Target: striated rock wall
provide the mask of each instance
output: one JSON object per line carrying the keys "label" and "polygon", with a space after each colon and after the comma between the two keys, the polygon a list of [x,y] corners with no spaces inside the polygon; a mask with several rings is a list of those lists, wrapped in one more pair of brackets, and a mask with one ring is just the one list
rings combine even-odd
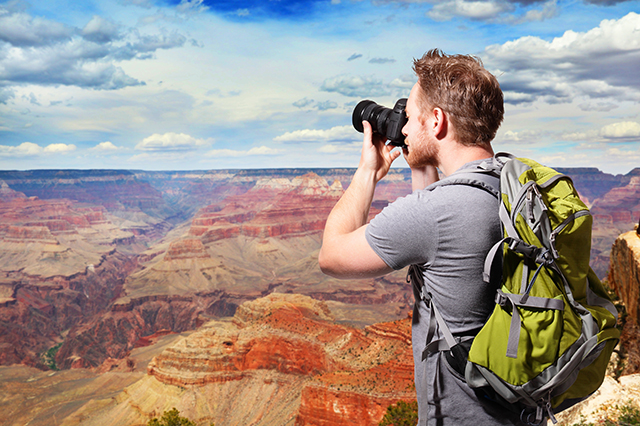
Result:
{"label": "striated rock wall", "polygon": [[621,233],[625,233],[637,223],[640,216],[640,176],[632,176],[626,175],[627,184],[613,188],[592,203],[591,209],[594,219],[592,238],[592,255],[591,266],[601,279],[606,277],[610,262],[611,245]]}
{"label": "striated rock wall", "polygon": [[626,357],[622,374],[640,373],[640,237],[636,231],[627,232],[618,237],[612,247],[609,274],[609,284],[624,303],[628,315],[625,320],[621,336],[621,345]]}
{"label": "striated rock wall", "polygon": [[330,186],[324,179],[313,173],[289,180],[285,178],[263,179],[258,180],[252,189],[241,195],[228,197],[223,207],[212,205],[202,209],[193,220],[189,235],[201,237],[205,244],[228,238],[235,238],[241,235],[253,238],[285,237],[315,233],[319,233],[323,230],[327,216],[343,192],[341,184],[337,181]]}
{"label": "striated rock wall", "polygon": [[609,283],[612,288],[625,304],[628,315],[628,319],[632,320],[635,324],[640,325],[640,237],[636,230],[620,235],[613,244],[611,252],[611,262],[609,274]]}
{"label": "striated rock wall", "polygon": [[[148,374],[163,383],[183,387],[225,386],[228,382],[238,382],[250,387],[258,372],[270,371],[281,376],[296,378],[285,382],[297,384],[297,403],[289,408],[289,413],[273,425],[289,424],[285,418],[295,418],[295,425],[377,425],[386,411],[387,406],[398,401],[416,399],[413,384],[413,364],[410,340],[410,319],[375,325],[364,329],[357,329],[335,323],[326,304],[302,295],[274,294],[242,304],[231,321],[213,321],[155,357],[148,365]],[[232,425],[229,420],[215,413],[216,425]],[[280,402],[276,400],[269,402],[276,411]],[[242,409],[244,403],[238,400],[238,409]],[[227,402],[219,401],[220,406],[225,406]]]}
{"label": "striated rock wall", "polygon": [[135,263],[127,257],[113,251],[102,256],[102,260],[84,271],[70,276],[38,277],[15,273],[11,273],[0,281],[4,303],[0,308],[0,365],[21,364],[42,367],[41,354],[62,341],[69,330],[91,320],[102,312],[119,295],[126,276],[133,270]]}

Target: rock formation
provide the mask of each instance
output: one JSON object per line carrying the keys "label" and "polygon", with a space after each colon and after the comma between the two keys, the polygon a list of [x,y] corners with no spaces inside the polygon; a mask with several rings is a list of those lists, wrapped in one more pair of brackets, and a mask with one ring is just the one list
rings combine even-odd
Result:
{"label": "rock formation", "polygon": [[625,362],[623,374],[640,373],[640,367],[640,248],[640,237],[636,231],[630,231],[619,236],[613,245],[611,252],[611,264],[609,272],[609,284],[623,302],[627,312],[621,337],[622,347],[625,354]]}
{"label": "rock formation", "polygon": [[640,217],[640,176],[632,176],[627,185],[614,188],[592,203],[591,209],[594,219],[594,224],[592,238],[592,267],[601,278],[606,278],[606,272],[609,267],[609,256],[612,244],[618,235],[632,229]]}
{"label": "rock formation", "polygon": [[[210,388],[201,392],[208,393],[214,388],[225,387],[230,382],[239,382],[245,388],[253,386],[258,378],[277,388],[286,384],[289,393],[297,393],[295,400],[271,401],[269,406],[255,407],[253,401],[235,401],[232,410],[227,401],[219,401],[220,410],[212,410],[207,417],[215,420],[216,425],[246,424],[238,421],[249,412],[253,413],[253,424],[268,424],[254,417],[258,411],[263,416],[274,415],[266,410],[277,412],[282,417],[270,425],[292,424],[287,419],[295,419],[295,425],[343,424],[358,425],[377,425],[386,411],[387,406],[400,400],[410,400],[415,397],[409,319],[374,325],[363,330],[336,324],[327,305],[306,296],[275,294],[240,305],[232,321],[214,321],[167,349],[148,364],[148,374],[163,383],[189,389],[195,387]],[[133,405],[139,402],[131,400],[125,403]]]}

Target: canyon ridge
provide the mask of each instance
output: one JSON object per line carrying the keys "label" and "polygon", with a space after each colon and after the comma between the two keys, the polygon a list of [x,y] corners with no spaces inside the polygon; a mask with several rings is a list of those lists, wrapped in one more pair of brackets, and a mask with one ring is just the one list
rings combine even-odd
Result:
{"label": "canyon ridge", "polygon": [[[389,404],[414,398],[409,315],[414,299],[403,270],[379,279],[339,281],[321,274],[316,258],[326,217],[351,180],[354,169],[276,169],[195,171],[69,170],[0,171],[0,366],[2,424],[47,424],[54,414],[60,425],[103,424],[141,425],[174,406],[203,424],[301,425],[342,424],[349,418],[362,419],[361,425],[378,424]],[[640,169],[614,176],[589,168],[559,170],[570,176],[594,217],[591,265],[601,279],[611,278],[617,292],[637,301],[637,293],[621,287],[635,264],[619,262],[630,257],[611,250],[619,235],[632,231],[640,216]],[[370,216],[411,190],[409,170],[393,169],[377,188]],[[637,368],[628,364],[624,374],[635,374]]]}

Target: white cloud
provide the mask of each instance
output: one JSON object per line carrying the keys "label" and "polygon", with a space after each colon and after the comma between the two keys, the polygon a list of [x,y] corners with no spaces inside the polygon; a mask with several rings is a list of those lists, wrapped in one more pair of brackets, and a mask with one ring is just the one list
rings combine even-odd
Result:
{"label": "white cloud", "polygon": [[640,26],[640,15],[632,12],[617,20],[603,20],[599,26],[586,32],[567,31],[561,36],[547,42],[539,37],[527,36],[499,45],[490,46],[485,49],[484,62],[498,76],[502,87],[505,92],[505,100],[514,104],[533,101],[540,98],[552,103],[572,101],[576,97],[603,99],[640,101],[640,73],[635,71],[640,60],[640,38],[637,33]]}
{"label": "white cloud", "polygon": [[636,138],[640,138],[640,123],[634,122],[618,122],[602,127],[600,131],[600,135],[605,138],[610,139],[619,139]]}
{"label": "white cloud", "polygon": [[25,142],[17,146],[12,146],[0,145],[0,157],[18,157],[35,156],[41,154],[43,150],[40,146],[34,143],[29,142]]}
{"label": "white cloud", "polygon": [[118,26],[114,22],[105,19],[99,16],[94,16],[83,29],[81,33],[85,39],[98,43],[106,43],[118,38]]}
{"label": "white cloud", "polygon": [[128,75],[116,62],[134,59],[150,59],[158,49],[170,49],[183,46],[187,38],[177,33],[141,34],[136,30],[128,30],[124,35],[120,34],[116,23],[96,15],[81,29],[41,18],[35,18],[22,11],[11,10],[0,5],[0,42],[4,42],[0,59],[0,79],[5,87],[28,84],[75,86],[106,90],[120,89],[124,87],[145,84],[139,80]]}
{"label": "white cloud", "polygon": [[51,144],[43,148],[37,144],[30,142],[25,142],[17,146],[12,146],[0,145],[0,157],[28,157],[39,156],[45,154],[49,155],[54,154],[63,154],[74,151],[76,150],[76,146],[72,144],[57,143]]}
{"label": "white cloud", "polygon": [[456,0],[438,3],[426,14],[431,18],[438,21],[444,21],[449,20],[456,16],[459,16],[475,20],[491,20],[504,13],[514,9],[512,5],[504,1],[478,1]]}
{"label": "white cloud", "polygon": [[337,126],[326,130],[309,129],[299,130],[288,132],[274,138],[274,141],[281,142],[316,142],[339,141],[351,141],[361,139],[361,138],[352,126]]}
{"label": "white cloud", "polygon": [[212,142],[211,138],[207,140],[202,139],[198,139],[186,134],[169,132],[164,134],[154,134],[146,138],[135,146],[136,149],[146,151],[190,151],[206,145]]}
{"label": "white cloud", "polygon": [[544,3],[542,9],[534,9],[527,11],[524,15],[520,16],[509,16],[502,20],[506,23],[514,25],[518,25],[523,24],[529,22],[540,22],[554,17],[558,15],[558,9],[556,0],[551,0]]}
{"label": "white cloud", "polygon": [[62,40],[68,40],[74,32],[73,28],[60,23],[40,18],[33,18],[27,14],[19,11],[14,12],[5,7],[7,5],[0,5],[0,40],[4,41],[14,46],[34,46],[49,45]]}
{"label": "white cloud", "polygon": [[100,143],[91,149],[91,150],[100,151],[106,152],[119,150],[120,148],[116,146],[111,142],[110,141],[106,141]]}
{"label": "white cloud", "polygon": [[74,144],[54,143],[55,144],[50,144],[45,147],[43,151],[45,153],[66,153],[71,152],[76,150],[76,146]]}

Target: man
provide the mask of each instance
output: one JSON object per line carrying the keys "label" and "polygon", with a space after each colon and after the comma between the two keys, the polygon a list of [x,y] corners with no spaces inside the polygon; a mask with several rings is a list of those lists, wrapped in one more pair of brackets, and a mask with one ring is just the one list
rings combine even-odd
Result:
{"label": "man", "polygon": [[[503,120],[503,96],[497,81],[474,56],[446,55],[435,48],[413,63],[419,80],[412,89],[406,107],[408,120],[402,131],[405,136],[404,156],[411,169],[413,193],[392,203],[370,222],[366,223],[376,184],[387,174],[391,165],[400,155],[364,122],[364,138],[360,162],[351,183],[328,217],[319,258],[320,266],[325,273],[340,278],[377,277],[410,265],[417,265],[434,303],[455,336],[471,336],[482,326],[493,309],[496,288],[483,282],[482,275],[484,259],[493,244],[501,238],[501,227],[497,213],[499,200],[491,193],[469,185],[430,185],[438,180],[438,168],[448,178],[453,172],[476,168],[491,160],[494,154],[490,144]],[[476,426],[519,423],[508,411],[477,396],[446,360],[443,352],[428,353],[423,361],[430,309],[415,290],[416,298],[412,325],[416,388],[419,407],[419,425]],[[498,178],[493,176],[492,187],[499,188]]]}

